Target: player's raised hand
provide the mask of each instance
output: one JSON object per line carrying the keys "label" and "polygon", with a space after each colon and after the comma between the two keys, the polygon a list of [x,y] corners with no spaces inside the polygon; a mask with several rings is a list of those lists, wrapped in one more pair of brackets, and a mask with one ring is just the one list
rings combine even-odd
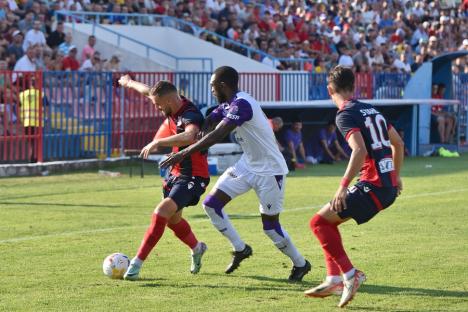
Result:
{"label": "player's raised hand", "polygon": [[340,186],[340,187],[337,191],[331,203],[331,208],[334,212],[338,213],[346,209],[346,204],[347,188],[342,186]]}
{"label": "player's raised hand", "polygon": [[148,144],[142,149],[140,154],[139,157],[143,157],[145,159],[149,158],[148,157],[151,152],[156,150],[158,146],[158,141],[156,140],[154,141],[153,141]]}
{"label": "player's raised hand", "polygon": [[130,81],[132,80],[128,74],[124,75],[120,77],[118,82],[121,86],[126,87],[127,87]]}
{"label": "player's raised hand", "polygon": [[180,152],[176,153],[172,153],[168,155],[168,158],[160,163],[160,168],[162,168],[162,169],[170,167],[176,164],[181,162],[184,158],[184,155]]}

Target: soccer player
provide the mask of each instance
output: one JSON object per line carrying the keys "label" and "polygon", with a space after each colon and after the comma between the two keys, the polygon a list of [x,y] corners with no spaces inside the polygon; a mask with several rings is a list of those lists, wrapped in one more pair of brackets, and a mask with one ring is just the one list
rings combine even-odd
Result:
{"label": "soccer player", "polygon": [[[209,182],[209,176],[206,152],[199,151],[173,167],[169,177],[163,182],[163,199],[157,206],[152,216],[152,220],[136,255],[132,260],[128,269],[124,276],[126,280],[137,280],[143,263],[164,233],[166,226],[173,230],[175,235],[191,249],[192,256],[191,273],[197,274],[201,267],[201,259],[207,248],[206,244],[197,240],[189,224],[182,216],[182,211],[184,207],[197,205]],[[187,99],[179,95],[175,86],[167,81],[160,81],[151,88],[144,84],[133,80],[126,74],[119,79],[119,85],[135,90],[148,97],[159,110],[177,126],[176,134],[163,138],[158,135],[147,145],[143,148],[140,155],[145,158],[153,151],[160,147],[173,147],[173,152],[179,151],[194,142],[204,121],[203,116],[196,106]]]}
{"label": "soccer player", "polygon": [[220,104],[207,118],[204,129],[206,134],[196,143],[177,153],[172,154],[168,159],[161,163],[162,168],[181,162],[195,153],[206,149],[221,140],[233,131],[237,142],[241,145],[244,153],[238,162],[233,166],[227,169],[217,182],[213,189],[203,202],[203,206],[212,223],[230,242],[233,248],[233,257],[225,272],[229,274],[236,270],[242,261],[252,255],[252,248],[243,241],[231,223],[228,216],[223,209],[226,204],[236,197],[254,188],[260,203],[260,211],[264,232],[273,242],[277,248],[292,260],[293,266],[289,279],[291,281],[301,281],[304,275],[310,271],[311,265],[298,251],[288,235],[279,222],[279,215],[283,208],[285,177],[288,171],[285,161],[279,149],[272,129],[258,102],[248,94],[238,90],[238,73],[233,67],[223,66],[216,69],[211,78],[210,83],[212,91]]}
{"label": "soccer player", "polygon": [[[334,103],[339,109],[336,116],[336,125],[347,141],[352,151],[346,171],[332,201],[324,206],[310,221],[310,228],[321,244],[324,253],[327,271],[326,280],[320,285],[305,292],[306,296],[323,298],[335,294],[341,294],[341,299],[338,306],[343,307],[351,301],[359,287],[366,279],[365,274],[355,268],[349,259],[344,249],[339,231],[338,226],[352,218],[359,224],[365,223],[375,216],[378,212],[390,206],[403,189],[400,174],[404,156],[404,144],[397,132],[373,106],[353,99],[355,78],[352,70],[338,65],[328,75],[328,91]],[[361,170],[359,182],[348,189],[348,185]]]}

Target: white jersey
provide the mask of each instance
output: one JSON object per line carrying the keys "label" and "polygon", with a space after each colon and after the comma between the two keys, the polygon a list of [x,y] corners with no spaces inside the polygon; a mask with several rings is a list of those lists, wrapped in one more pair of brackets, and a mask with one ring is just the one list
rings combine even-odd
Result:
{"label": "white jersey", "polygon": [[236,124],[237,128],[233,131],[235,138],[240,145],[244,153],[236,165],[238,167],[243,168],[257,175],[263,176],[284,175],[288,173],[288,169],[284,158],[279,149],[275,136],[267,118],[256,100],[246,92],[238,92],[235,98],[229,103],[222,104],[212,112],[213,116],[218,119],[222,119],[227,122]]}

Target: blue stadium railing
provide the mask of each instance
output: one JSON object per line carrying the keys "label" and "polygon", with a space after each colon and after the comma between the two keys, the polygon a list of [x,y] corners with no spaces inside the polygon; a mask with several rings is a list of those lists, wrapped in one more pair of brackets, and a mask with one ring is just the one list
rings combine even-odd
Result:
{"label": "blue stadium railing", "polygon": [[104,21],[112,23],[117,20],[122,24],[149,26],[162,26],[174,28],[191,34],[197,37],[204,35],[210,36],[212,42],[223,47],[243,55],[247,57],[256,59],[260,61],[267,57],[276,63],[282,63],[294,70],[304,70],[306,64],[313,64],[314,58],[281,58],[275,57],[263,51],[259,50],[213,32],[205,29],[194,24],[177,18],[165,15],[150,14],[122,13],[83,12],[73,11],[57,11],[56,15],[58,19],[64,19],[65,17],[76,18],[83,22],[99,24],[103,23]]}
{"label": "blue stadium railing", "polygon": [[173,62],[172,66],[166,63],[161,65],[171,70],[181,70],[181,66],[182,62],[194,61],[199,63],[201,71],[211,72],[213,69],[213,62],[212,58],[206,57],[179,57],[162,50],[158,48],[130,37],[108,28],[101,26],[99,22],[96,23],[88,17],[89,15],[82,11],[80,15],[76,12],[62,11],[55,11],[56,20],[57,19],[69,18],[69,21],[72,25],[72,29],[75,30],[75,23],[81,23],[92,24],[92,34],[96,35],[96,29],[115,35],[117,40],[115,45],[120,48],[123,40],[122,39],[132,42],[144,47],[146,54],[146,58],[150,58],[150,51],[163,55],[171,59]]}
{"label": "blue stadium railing", "polygon": [[[37,137],[41,144],[43,161],[103,157],[108,157],[112,155],[122,155],[125,149],[139,149],[150,141],[163,118],[154,106],[145,98],[132,91],[118,87],[117,81],[122,73],[96,72],[58,72],[42,72],[41,85],[37,86],[42,92],[43,97],[44,117],[41,135]],[[326,74],[296,73],[240,73],[240,87],[262,102],[306,101],[327,99],[326,82]],[[162,79],[172,81],[181,92],[201,108],[216,104],[209,87],[210,73],[182,72],[138,72],[129,74],[136,80],[152,85]],[[26,136],[21,132],[20,107],[11,97],[11,103],[4,103],[0,112],[0,162],[10,162],[25,161],[24,156],[20,156],[15,142],[23,142]],[[398,99],[402,98],[404,86],[408,79],[408,75],[392,74],[373,74],[357,78],[357,98],[375,98]],[[454,98],[461,101],[459,117],[462,136],[467,134],[468,74],[454,75]],[[0,78],[9,79],[13,76],[13,72],[0,72]]]}

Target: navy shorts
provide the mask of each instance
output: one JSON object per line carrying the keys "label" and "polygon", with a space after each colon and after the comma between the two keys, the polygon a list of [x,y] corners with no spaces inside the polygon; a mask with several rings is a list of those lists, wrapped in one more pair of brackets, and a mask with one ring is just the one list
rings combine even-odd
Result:
{"label": "navy shorts", "polygon": [[184,207],[197,205],[200,199],[201,195],[205,192],[210,180],[209,178],[197,177],[186,177],[180,176],[178,177],[171,175],[163,181],[163,197],[165,198],[170,197],[177,205],[177,209],[180,210],[184,208]]}
{"label": "navy shorts", "polygon": [[359,224],[367,222],[374,217],[377,213],[393,204],[397,196],[397,187],[378,187],[369,183],[363,182],[358,182],[357,184],[349,188],[348,189],[346,200],[346,206],[348,207],[337,215],[343,219],[352,218]]}

